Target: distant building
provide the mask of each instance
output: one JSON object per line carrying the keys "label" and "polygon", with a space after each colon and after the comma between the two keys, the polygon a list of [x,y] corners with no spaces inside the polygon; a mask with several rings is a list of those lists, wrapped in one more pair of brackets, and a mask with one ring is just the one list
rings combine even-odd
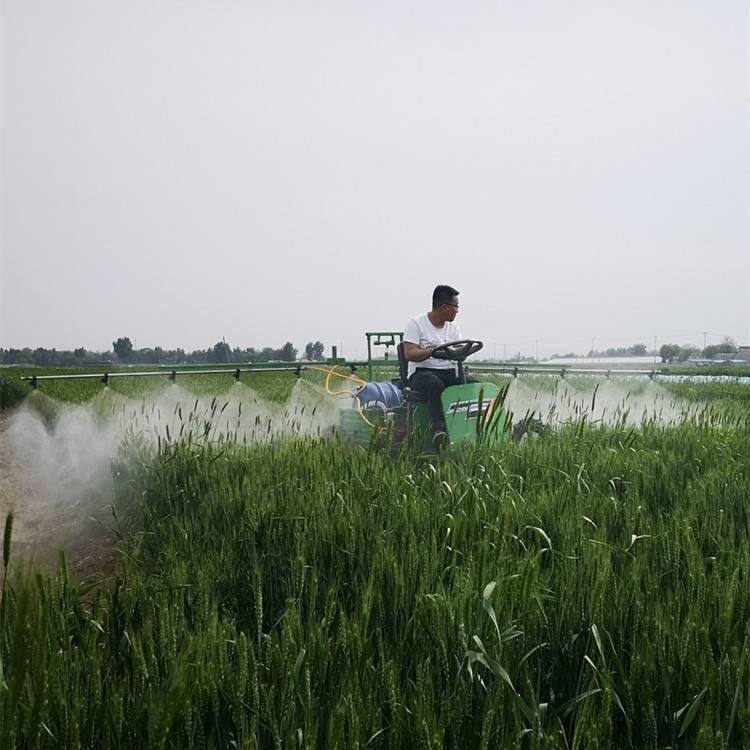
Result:
{"label": "distant building", "polygon": [[686,364],[691,364],[700,366],[719,365],[750,364],[750,346],[739,346],[737,352],[732,353],[722,352],[717,353],[712,359],[702,358],[691,358],[686,360]]}
{"label": "distant building", "polygon": [[750,347],[739,347],[737,352],[731,353],[718,353],[715,355],[714,362],[725,364],[746,364],[750,363]]}

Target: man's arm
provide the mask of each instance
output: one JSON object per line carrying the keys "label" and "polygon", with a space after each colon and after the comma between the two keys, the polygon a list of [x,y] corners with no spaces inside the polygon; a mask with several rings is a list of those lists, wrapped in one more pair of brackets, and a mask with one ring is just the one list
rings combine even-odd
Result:
{"label": "man's arm", "polygon": [[418,345],[412,342],[404,341],[404,354],[407,361],[418,362],[424,361],[432,356],[432,348],[422,348]]}

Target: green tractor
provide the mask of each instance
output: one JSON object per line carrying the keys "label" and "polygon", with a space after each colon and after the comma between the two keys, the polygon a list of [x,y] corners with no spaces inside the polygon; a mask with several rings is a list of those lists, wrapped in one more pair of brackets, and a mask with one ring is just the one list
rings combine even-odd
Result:
{"label": "green tractor", "polygon": [[[402,342],[397,346],[399,377],[389,382],[364,382],[353,394],[353,408],[342,410],[341,433],[344,438],[364,447],[371,446],[375,440],[395,450],[406,447],[418,454],[435,452],[432,442],[433,429],[424,396],[408,386],[408,367]],[[510,424],[508,414],[503,408],[505,390],[492,383],[467,383],[464,360],[482,349],[483,342],[475,340],[462,340],[444,344],[434,349],[432,357],[456,362],[461,384],[445,388],[442,394],[442,403],[447,429],[448,439],[443,449],[455,449],[482,441],[490,445],[500,445],[510,440]]]}

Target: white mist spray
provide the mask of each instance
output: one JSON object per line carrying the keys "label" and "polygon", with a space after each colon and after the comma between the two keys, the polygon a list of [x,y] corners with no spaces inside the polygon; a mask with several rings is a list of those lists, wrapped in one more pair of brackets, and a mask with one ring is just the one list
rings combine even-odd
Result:
{"label": "white mist spray", "polygon": [[652,381],[644,382],[637,381],[577,379],[573,381],[556,380],[551,388],[534,387],[534,382],[518,378],[511,382],[506,402],[507,408],[513,413],[514,419],[520,419],[531,413],[548,425],[558,425],[585,418],[590,422],[608,425],[619,423],[637,426],[648,420],[663,426],[678,424],[689,418],[694,410],[660,385]]}
{"label": "white mist spray", "polygon": [[[251,386],[239,381],[217,396],[197,396],[176,383],[135,400],[107,388],[85,405],[61,405],[36,392],[0,425],[0,514],[12,508],[16,511],[15,543],[30,550],[67,544],[81,534],[82,525],[90,535],[93,515],[107,525],[113,519],[107,508],[113,497],[112,463],[127,435],[139,435],[148,442],[186,440],[197,442],[228,440],[251,444],[291,435],[322,437],[331,434],[340,421],[340,410],[349,406],[351,400],[332,398],[318,385],[303,378],[297,381],[284,405],[262,398]],[[506,404],[518,421],[532,411],[546,423],[555,425],[585,417],[591,422],[610,424],[622,421],[636,426],[649,417],[664,425],[677,423],[687,417],[687,409],[658,384],[609,381],[558,381],[553,385],[519,379],[512,381]]]}
{"label": "white mist spray", "polygon": [[[107,388],[85,405],[63,405],[36,391],[9,416],[4,417],[0,430],[0,514],[15,510],[14,548],[38,553],[80,540],[82,524],[87,534],[114,521],[109,509],[113,496],[112,463],[127,435],[138,435],[148,442],[190,440],[201,443],[228,439],[243,443],[259,443],[284,436],[303,435],[322,437],[331,434],[339,421],[340,401],[328,396],[323,388],[304,380],[297,380],[286,403],[281,404],[265,399],[243,382],[233,384],[226,392],[215,396],[197,396],[176,383],[135,400]],[[90,521],[92,515],[101,521],[99,527]]]}

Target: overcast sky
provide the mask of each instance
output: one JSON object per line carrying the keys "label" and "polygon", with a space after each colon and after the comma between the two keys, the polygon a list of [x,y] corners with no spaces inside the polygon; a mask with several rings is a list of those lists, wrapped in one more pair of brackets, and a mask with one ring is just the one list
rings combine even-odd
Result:
{"label": "overcast sky", "polygon": [[428,309],[433,285],[447,282],[461,291],[459,322],[465,335],[485,340],[490,354],[567,352],[634,343],[718,341],[724,334],[750,345],[750,100],[748,94],[749,21],[747,0],[607,0],[463,2],[305,2],[233,0],[2,0],[2,222],[0,346],[106,349],[121,335],[141,346],[207,348],[225,337],[230,346],[277,346],[319,339],[352,357],[363,354],[365,330],[402,330],[408,318]]}

